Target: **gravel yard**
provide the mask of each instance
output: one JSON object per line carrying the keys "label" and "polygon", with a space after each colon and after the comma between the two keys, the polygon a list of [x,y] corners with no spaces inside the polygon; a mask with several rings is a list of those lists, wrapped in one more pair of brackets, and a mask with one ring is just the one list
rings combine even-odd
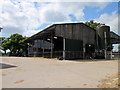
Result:
{"label": "gravel yard", "polygon": [[[96,61],[75,61],[63,60],[63,61],[40,58],[36,58],[20,57],[2,57],[2,61],[1,63],[5,65],[8,65],[8,67],[4,66],[3,69],[0,69],[0,73],[2,73],[2,75],[0,75],[1,78],[2,76],[2,87],[5,88],[96,88],[99,86],[100,88],[101,80],[103,80],[107,77],[109,77],[117,74],[118,72],[118,60]],[[118,79],[113,79],[116,80]],[[117,78],[116,76],[115,78]],[[4,68],[5,67],[7,68]]]}

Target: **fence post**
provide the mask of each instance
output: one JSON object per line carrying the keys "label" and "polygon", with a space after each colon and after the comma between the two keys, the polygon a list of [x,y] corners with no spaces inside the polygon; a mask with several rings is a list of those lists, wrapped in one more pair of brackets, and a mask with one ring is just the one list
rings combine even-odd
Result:
{"label": "fence post", "polygon": [[85,57],[85,45],[83,41],[83,60]]}

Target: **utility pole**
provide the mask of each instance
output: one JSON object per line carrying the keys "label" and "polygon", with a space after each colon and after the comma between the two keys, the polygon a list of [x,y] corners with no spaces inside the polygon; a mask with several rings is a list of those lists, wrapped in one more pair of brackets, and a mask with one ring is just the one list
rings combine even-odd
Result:
{"label": "utility pole", "polygon": [[53,58],[53,35],[51,35],[51,58]]}
{"label": "utility pole", "polygon": [[44,57],[44,51],[45,47],[44,38],[43,36],[43,49],[42,47],[43,52],[42,57]]}
{"label": "utility pole", "polygon": [[65,48],[66,44],[65,46],[66,42],[64,36],[63,39],[63,60],[65,60],[66,55],[65,57],[65,52],[66,46]]}
{"label": "utility pole", "polygon": [[106,45],[107,44],[106,37],[106,32],[104,32],[105,42],[105,51],[104,49],[105,53],[104,51],[105,55],[105,59],[107,59],[107,53],[106,48],[107,50]]}

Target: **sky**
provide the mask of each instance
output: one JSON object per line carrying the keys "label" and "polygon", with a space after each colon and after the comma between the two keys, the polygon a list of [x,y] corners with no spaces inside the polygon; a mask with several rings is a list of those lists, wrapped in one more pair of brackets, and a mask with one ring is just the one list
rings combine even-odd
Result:
{"label": "sky", "polygon": [[[46,27],[53,24],[57,23],[74,22],[84,22],[92,20],[94,20],[97,22],[103,23],[110,26],[110,30],[116,32],[114,33],[118,33],[118,0],[114,0],[114,3],[113,0],[92,0],[92,3],[91,0],[71,0],[67,1],[59,0],[19,0],[1,0],[0,7],[0,27],[4,28],[3,29],[2,32],[2,36],[5,37],[7,37],[14,33],[18,33],[23,35],[24,36],[31,36],[38,32],[42,30]],[[114,50],[117,50],[117,46],[116,45]]]}

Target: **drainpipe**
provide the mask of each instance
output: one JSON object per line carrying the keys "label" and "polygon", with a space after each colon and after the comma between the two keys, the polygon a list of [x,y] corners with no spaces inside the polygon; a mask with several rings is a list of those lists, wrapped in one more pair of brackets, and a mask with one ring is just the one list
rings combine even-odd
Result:
{"label": "drainpipe", "polygon": [[105,51],[104,49],[105,53],[105,59],[107,59],[107,55],[106,46],[107,41],[106,40],[106,32],[104,32],[105,40]]}

